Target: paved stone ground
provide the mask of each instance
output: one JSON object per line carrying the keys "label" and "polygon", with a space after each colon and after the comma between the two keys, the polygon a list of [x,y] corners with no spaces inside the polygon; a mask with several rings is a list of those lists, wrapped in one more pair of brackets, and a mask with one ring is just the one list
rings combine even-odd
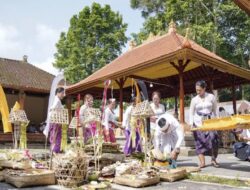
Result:
{"label": "paved stone ground", "polygon": [[[158,186],[153,186],[144,188],[140,188],[140,190],[237,190],[250,189],[250,188],[241,188],[231,187],[222,185],[203,183],[197,183],[184,180],[185,181],[181,181],[170,183],[164,182],[157,185]],[[114,190],[134,190],[138,188],[131,188],[118,185],[115,184],[112,186]]]}
{"label": "paved stone ground", "polygon": [[[222,154],[224,155],[219,155],[218,160],[220,164],[221,168],[215,168],[211,166],[208,166],[201,171],[200,174],[209,175],[219,176],[223,177],[238,178],[246,179],[250,180],[250,162],[241,161],[236,158],[231,154]],[[142,190],[147,190],[151,189],[156,190],[166,190],[170,189],[183,190],[194,190],[192,189],[199,190],[231,190],[250,189],[250,188],[238,188],[221,185],[211,184],[207,183],[203,183],[191,182],[187,180],[183,180],[185,181],[180,181],[172,183],[161,183],[156,186],[149,187],[145,188],[139,188]],[[197,166],[198,162],[198,158],[195,156],[189,157],[179,156],[178,166]],[[37,190],[61,190],[61,187],[55,185],[55,186],[40,187],[28,188],[23,188],[23,190],[28,190],[32,189]],[[15,190],[16,188],[4,183],[0,183],[0,190]],[[136,188],[131,188],[114,184],[112,189],[119,190],[133,190]],[[206,157],[207,164],[210,164],[210,158]]]}
{"label": "paved stone ground", "polygon": [[[210,157],[206,157],[206,161],[207,167],[202,169],[201,174],[213,175],[226,177],[237,178],[241,178],[250,180],[250,162],[245,161],[241,161],[233,156],[232,154],[223,154],[219,155],[217,160],[220,165],[220,168],[215,168],[208,164],[212,163],[211,162],[211,158]],[[198,158],[197,156],[193,156],[191,157],[179,157],[178,165],[181,166],[197,166],[199,162],[198,163]]]}
{"label": "paved stone ground", "polygon": [[[195,190],[193,189],[198,190],[243,190],[250,189],[250,188],[241,188],[231,187],[223,185],[211,184],[205,183],[201,183],[191,182],[187,180],[182,181],[170,183],[165,182],[161,183],[157,184],[159,185],[144,188],[140,188],[140,190]],[[46,187],[40,187],[26,188],[22,188],[22,190],[60,190],[64,189],[58,186],[48,186]],[[112,187],[113,190],[134,190],[138,188],[132,188],[124,186],[113,184]],[[0,183],[0,190],[17,190],[17,188],[15,188],[9,185],[4,183]]]}

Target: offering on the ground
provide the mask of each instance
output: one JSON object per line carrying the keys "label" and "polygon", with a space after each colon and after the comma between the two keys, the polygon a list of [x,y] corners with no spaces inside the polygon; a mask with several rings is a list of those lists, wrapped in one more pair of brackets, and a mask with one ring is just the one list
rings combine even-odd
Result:
{"label": "offering on the ground", "polygon": [[55,176],[54,171],[48,170],[26,169],[28,170],[8,170],[4,171],[4,178],[6,182],[11,184],[19,188],[23,187],[34,186],[50,185],[54,185],[55,183]]}
{"label": "offering on the ground", "polygon": [[89,161],[89,157],[82,151],[76,150],[69,150],[64,154],[58,154],[54,157],[53,162],[53,170],[54,168],[56,179],[57,177],[58,184],[63,186],[70,187],[75,187],[85,180],[88,168]]}

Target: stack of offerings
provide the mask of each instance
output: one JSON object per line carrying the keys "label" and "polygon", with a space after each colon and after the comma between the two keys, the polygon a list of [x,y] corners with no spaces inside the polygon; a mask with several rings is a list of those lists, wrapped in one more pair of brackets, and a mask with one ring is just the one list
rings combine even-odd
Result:
{"label": "stack of offerings", "polygon": [[29,169],[25,170],[8,170],[4,171],[4,179],[6,182],[11,184],[17,187],[18,188],[33,186],[52,185],[56,184],[55,183],[55,175],[54,171],[49,170],[33,169]]}
{"label": "stack of offerings", "polygon": [[32,161],[31,155],[24,151],[12,150],[1,151],[1,156],[0,165],[4,170],[0,172],[0,181],[4,180],[5,181],[19,188],[22,187],[34,186],[49,185],[55,184],[55,176],[53,171],[50,171],[42,169],[32,169]]}
{"label": "stack of offerings", "polygon": [[64,154],[58,154],[54,157],[53,162],[53,168],[55,172],[55,175],[59,185],[72,188],[72,187],[76,187],[84,181],[86,177],[88,169],[89,162],[89,158],[83,151],[79,150],[69,150]]}
{"label": "stack of offerings", "polygon": [[[123,153],[120,150],[120,145],[116,143],[104,142],[102,145],[102,153],[107,153],[118,154]],[[86,153],[90,155],[94,155],[94,145],[90,144],[91,145],[86,145],[84,148]]]}
{"label": "stack of offerings", "polygon": [[118,184],[137,188],[139,187],[143,187],[157,184],[160,180],[160,178],[157,173],[153,170],[145,168],[143,168],[140,162],[136,160],[131,160],[130,162],[126,163],[120,163],[118,162],[113,165],[106,167],[102,169],[101,174],[104,177],[110,176],[108,177],[114,176],[114,180],[113,181]]}
{"label": "stack of offerings", "polygon": [[6,151],[2,151],[1,154],[0,167],[4,168],[19,169],[28,169],[32,168],[32,164],[30,159],[26,156],[25,156],[23,151],[15,150],[4,150]]}
{"label": "stack of offerings", "polygon": [[[101,169],[106,166],[109,165],[116,163],[118,161],[122,162],[125,158],[125,155],[120,151],[120,147],[119,144],[113,143],[103,143],[102,146],[102,153],[99,158],[100,168]],[[88,155],[93,156],[94,154],[94,149],[93,145],[87,145],[83,148],[85,148],[85,151]],[[94,166],[94,158],[90,160],[90,166]]]}
{"label": "stack of offerings", "polygon": [[187,177],[187,172],[185,168],[167,169],[169,168],[163,167],[159,169],[160,179],[161,181],[172,182],[179,180],[184,179]]}

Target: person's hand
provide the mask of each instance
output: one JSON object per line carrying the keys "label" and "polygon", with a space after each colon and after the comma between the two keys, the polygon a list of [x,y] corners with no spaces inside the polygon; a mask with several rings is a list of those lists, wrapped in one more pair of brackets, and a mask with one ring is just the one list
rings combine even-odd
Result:
{"label": "person's hand", "polygon": [[181,149],[177,148],[175,149],[170,153],[171,159],[172,159],[176,160],[180,151],[180,150]]}
{"label": "person's hand", "polygon": [[177,156],[175,150],[171,151],[170,155],[171,159],[172,159],[176,160]]}

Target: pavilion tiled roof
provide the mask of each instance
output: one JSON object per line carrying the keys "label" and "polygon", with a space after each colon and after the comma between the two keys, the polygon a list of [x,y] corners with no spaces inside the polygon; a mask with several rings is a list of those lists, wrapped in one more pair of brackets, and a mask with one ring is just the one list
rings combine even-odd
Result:
{"label": "pavilion tiled roof", "polygon": [[40,69],[29,63],[21,60],[15,60],[3,58],[0,58],[0,84],[5,88],[7,88],[19,90],[24,90],[32,92],[45,93],[49,93],[50,91],[51,85],[54,78],[54,75],[51,74],[45,71]]}
{"label": "pavilion tiled roof", "polygon": [[249,71],[229,62],[199,45],[191,40],[178,34],[175,28],[170,26],[168,33],[157,38],[151,41],[138,46],[126,52],[113,61],[83,80],[77,83],[72,85],[67,88],[67,94],[75,93],[91,87],[97,86],[105,80],[110,79],[117,79],[121,77],[133,75],[143,77],[147,76],[147,78],[154,79],[162,78],[178,74],[176,70],[168,63],[172,60],[173,62],[179,56],[189,56],[191,61],[186,71],[198,67],[203,64],[213,67],[224,72],[228,72],[237,76],[250,80],[250,73]]}
{"label": "pavilion tiled roof", "polygon": [[236,4],[250,16],[250,1],[248,0],[234,0],[235,4]]}

